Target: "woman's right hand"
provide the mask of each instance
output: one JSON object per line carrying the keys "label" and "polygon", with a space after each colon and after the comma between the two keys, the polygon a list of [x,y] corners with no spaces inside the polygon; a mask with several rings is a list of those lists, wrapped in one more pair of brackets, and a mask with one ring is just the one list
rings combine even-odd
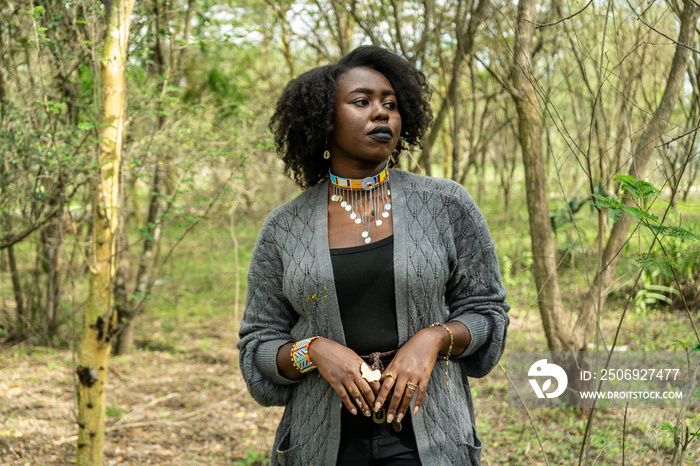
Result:
{"label": "woman's right hand", "polygon": [[320,374],[335,390],[343,403],[351,413],[357,414],[356,406],[368,417],[372,415],[371,407],[375,401],[375,394],[379,391],[380,385],[378,381],[370,383],[362,378],[361,366],[364,362],[354,351],[332,340],[324,338],[320,338],[313,341],[309,346],[309,357],[318,370]]}

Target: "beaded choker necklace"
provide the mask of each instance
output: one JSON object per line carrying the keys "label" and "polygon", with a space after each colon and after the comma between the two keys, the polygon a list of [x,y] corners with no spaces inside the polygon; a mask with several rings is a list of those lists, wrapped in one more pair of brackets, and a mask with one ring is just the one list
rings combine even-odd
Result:
{"label": "beaded choker necklace", "polygon": [[[373,222],[375,227],[379,227],[384,221],[379,217],[388,218],[392,207],[390,201],[389,173],[388,165],[377,175],[361,179],[349,179],[336,176],[329,171],[332,187],[331,201],[340,203],[340,206],[350,213],[350,219],[356,224],[362,223],[363,227],[362,236],[366,244],[371,242],[370,231],[370,226]],[[377,213],[381,207],[381,214]]]}

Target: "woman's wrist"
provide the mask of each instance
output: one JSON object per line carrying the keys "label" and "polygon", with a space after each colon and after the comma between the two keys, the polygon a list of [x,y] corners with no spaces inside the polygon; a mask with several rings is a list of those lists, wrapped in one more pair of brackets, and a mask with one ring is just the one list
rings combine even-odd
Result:
{"label": "woman's wrist", "polygon": [[446,351],[449,345],[449,337],[445,331],[439,328],[427,327],[417,331],[416,336],[420,338],[420,340],[427,351],[434,353],[437,358],[443,350]]}
{"label": "woman's wrist", "polygon": [[437,355],[445,361],[445,378],[446,386],[449,387],[449,359],[451,355],[453,349],[454,341],[454,336],[453,332],[446,324],[435,322],[429,328],[441,328],[445,330],[449,337],[449,342],[448,347],[444,355]]}
{"label": "woman's wrist", "polygon": [[319,336],[314,336],[309,338],[298,341],[293,345],[290,351],[290,357],[294,366],[300,373],[304,374],[316,369],[316,367],[309,354],[309,349],[312,342],[320,338]]}
{"label": "woman's wrist", "polygon": [[[300,342],[290,342],[280,347],[278,351],[276,360],[279,374],[290,380],[298,380],[305,376],[306,372],[300,371],[298,366],[295,362],[294,357],[294,349],[297,344],[305,340],[300,340]],[[316,345],[321,338],[319,337],[310,340],[306,348],[307,351]],[[308,354],[308,358],[314,367],[314,358],[312,354]]]}
{"label": "woman's wrist", "polygon": [[445,354],[449,346],[449,334],[444,330],[440,328],[432,327],[427,327],[419,331],[428,335],[433,344],[432,349],[436,356],[441,354]]}
{"label": "woman's wrist", "polygon": [[439,357],[448,357],[452,354],[452,350],[454,345],[454,336],[453,332],[449,326],[441,323],[435,322],[429,328],[439,332],[441,336],[441,345],[438,354]]}
{"label": "woman's wrist", "polygon": [[311,361],[314,362],[318,359],[321,349],[318,347],[323,347],[327,342],[331,342],[332,340],[325,339],[319,337],[311,342],[308,347],[308,354]]}

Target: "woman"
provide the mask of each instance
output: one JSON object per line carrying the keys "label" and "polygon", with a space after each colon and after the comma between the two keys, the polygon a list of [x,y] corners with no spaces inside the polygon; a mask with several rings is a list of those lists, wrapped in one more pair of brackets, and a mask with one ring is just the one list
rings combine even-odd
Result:
{"label": "woman", "polygon": [[506,302],[493,244],[484,220],[474,201],[460,185],[448,180],[428,178],[393,169],[401,150],[418,143],[432,118],[424,76],[406,61],[383,48],[363,45],[333,65],[315,68],[287,84],[269,124],[286,170],[305,191],[270,214],[260,232],[250,264],[246,308],[240,331],[240,365],[251,395],[262,405],[286,405],[274,443],[272,464],[315,465],[479,465],[481,445],[475,430],[472,401],[467,377],[482,377],[494,367],[503,352],[508,322]]}

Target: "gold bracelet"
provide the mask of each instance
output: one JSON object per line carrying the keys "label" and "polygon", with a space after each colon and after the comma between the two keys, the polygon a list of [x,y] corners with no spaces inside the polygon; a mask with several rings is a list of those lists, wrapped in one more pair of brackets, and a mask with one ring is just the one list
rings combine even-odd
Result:
{"label": "gold bracelet", "polygon": [[453,347],[454,338],[453,333],[449,327],[445,324],[436,322],[429,326],[434,327],[439,326],[444,328],[448,332],[450,339],[450,343],[447,352],[445,356],[438,355],[438,357],[446,361],[445,377],[446,379],[446,387],[449,387],[449,378],[448,374],[449,364],[449,360]]}

